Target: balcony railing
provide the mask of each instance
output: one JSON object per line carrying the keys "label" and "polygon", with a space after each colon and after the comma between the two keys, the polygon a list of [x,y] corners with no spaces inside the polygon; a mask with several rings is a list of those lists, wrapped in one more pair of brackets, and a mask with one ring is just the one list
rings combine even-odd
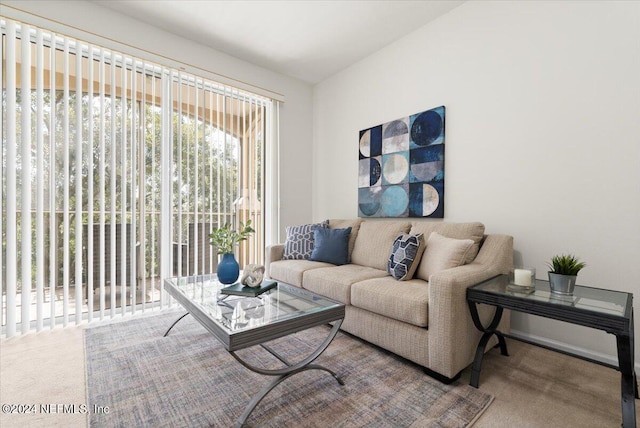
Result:
{"label": "balcony railing", "polygon": [[[69,232],[70,241],[68,258],[64,256],[61,242],[64,235],[62,230],[53,242],[48,236],[46,241],[59,243],[52,252],[49,244],[43,251],[46,257],[41,286],[34,284],[27,295],[23,297],[22,284],[18,279],[16,298],[17,306],[17,324],[21,326],[24,301],[28,303],[30,313],[39,313],[42,324],[52,326],[80,313],[83,319],[104,318],[166,305],[169,298],[163,291],[161,277],[159,231],[159,213],[145,213],[145,220],[145,229],[134,230],[131,222],[125,224],[105,222],[83,223],[81,245],[79,259],[75,243],[76,230],[72,228]],[[210,245],[208,236],[218,223],[214,222],[193,223],[194,213],[183,213],[181,222],[174,214],[174,225],[185,225],[185,234],[175,232],[170,257],[172,265],[171,274],[175,276],[216,273],[218,258],[216,249]],[[256,233],[252,240],[239,246],[237,255],[241,266],[254,260],[262,260],[261,233]],[[7,303],[6,291],[2,294],[3,312],[2,325],[6,325]],[[80,279],[75,276],[77,262],[82,263],[82,275]],[[262,229],[260,216],[253,216],[256,229]],[[62,213],[56,213],[57,224],[61,224]],[[236,216],[226,215],[233,223]],[[64,272],[69,272],[68,279],[64,278]],[[50,212],[44,216],[50,221]],[[34,257],[34,273],[37,268]],[[22,278],[19,270],[17,278]],[[210,218],[219,218],[216,214]],[[65,269],[65,258],[68,264]]]}

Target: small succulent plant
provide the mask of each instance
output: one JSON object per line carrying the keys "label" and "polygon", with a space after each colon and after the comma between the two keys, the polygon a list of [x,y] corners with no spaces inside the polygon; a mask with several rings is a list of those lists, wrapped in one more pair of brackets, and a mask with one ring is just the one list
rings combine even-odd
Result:
{"label": "small succulent plant", "polygon": [[579,260],[576,256],[569,254],[560,254],[552,257],[550,262],[547,263],[550,270],[550,272],[563,275],[577,275],[580,270],[587,265],[583,262],[579,261]]}

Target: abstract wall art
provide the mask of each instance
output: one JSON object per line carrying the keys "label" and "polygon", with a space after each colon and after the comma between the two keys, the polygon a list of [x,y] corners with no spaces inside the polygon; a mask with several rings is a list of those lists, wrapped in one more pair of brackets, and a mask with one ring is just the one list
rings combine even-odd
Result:
{"label": "abstract wall art", "polygon": [[358,197],[358,217],[421,217],[444,218],[444,173],[445,107],[441,106],[436,108],[360,131],[359,136]]}

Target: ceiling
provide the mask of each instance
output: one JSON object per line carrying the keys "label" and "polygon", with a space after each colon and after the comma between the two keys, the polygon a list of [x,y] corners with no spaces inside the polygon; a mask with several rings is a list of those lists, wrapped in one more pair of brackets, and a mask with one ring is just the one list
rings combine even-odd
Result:
{"label": "ceiling", "polygon": [[357,1],[353,0],[333,1],[277,1],[269,0],[237,1],[171,0],[92,0],[96,3],[184,38],[197,42],[251,63],[313,84],[321,81],[340,71],[451,10],[464,2],[455,0],[392,1]]}

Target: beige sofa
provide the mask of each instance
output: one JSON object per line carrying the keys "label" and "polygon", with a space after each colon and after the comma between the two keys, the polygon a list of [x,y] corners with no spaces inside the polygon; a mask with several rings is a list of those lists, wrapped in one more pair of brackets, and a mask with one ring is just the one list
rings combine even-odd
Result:
{"label": "beige sofa", "polygon": [[[473,325],[466,300],[466,288],[496,275],[508,273],[513,266],[513,237],[504,235],[485,235],[482,223],[452,223],[421,220],[356,219],[352,220],[329,220],[329,229],[352,227],[349,242],[349,263],[338,266],[329,263],[306,260],[283,260],[284,243],[267,247],[265,262],[266,274],[272,279],[303,288],[346,304],[346,314],[342,326],[343,330],[425,367],[426,372],[437,379],[447,383],[457,379],[461,371],[472,362],[480,334]],[[457,266],[438,270],[437,265],[446,264],[447,251],[440,246],[428,244],[412,280],[398,281],[387,273],[387,263],[395,238],[402,233],[415,234],[422,233],[426,242],[433,232],[448,238],[473,240],[473,244],[462,260],[448,262]],[[494,309],[480,306],[481,320],[486,324],[491,319]],[[508,332],[509,314],[505,313],[500,327],[503,332]]]}

